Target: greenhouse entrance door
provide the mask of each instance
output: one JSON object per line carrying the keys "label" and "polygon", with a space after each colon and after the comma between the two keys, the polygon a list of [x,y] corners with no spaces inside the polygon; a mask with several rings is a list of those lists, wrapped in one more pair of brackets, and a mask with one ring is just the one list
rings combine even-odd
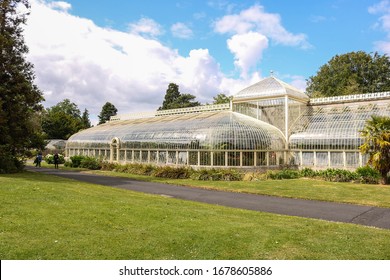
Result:
{"label": "greenhouse entrance door", "polygon": [[112,139],[110,147],[110,156],[111,154],[110,161],[113,162],[118,162],[119,160],[118,158],[119,154],[119,150],[120,146],[119,139],[117,138],[113,138],[115,139]]}

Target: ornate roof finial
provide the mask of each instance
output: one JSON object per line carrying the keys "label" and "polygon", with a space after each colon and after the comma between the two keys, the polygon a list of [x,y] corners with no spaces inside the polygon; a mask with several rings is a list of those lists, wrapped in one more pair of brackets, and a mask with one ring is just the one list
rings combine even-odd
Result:
{"label": "ornate roof finial", "polygon": [[270,77],[274,77],[274,71],[272,70],[270,70]]}

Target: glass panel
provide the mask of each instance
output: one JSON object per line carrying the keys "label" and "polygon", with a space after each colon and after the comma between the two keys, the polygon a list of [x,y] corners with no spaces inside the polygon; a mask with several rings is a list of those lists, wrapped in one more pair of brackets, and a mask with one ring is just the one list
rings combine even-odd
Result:
{"label": "glass panel", "polygon": [[243,166],[254,166],[254,152],[243,152]]}
{"label": "glass panel", "polygon": [[150,163],[156,163],[157,161],[157,151],[150,151]]}
{"label": "glass panel", "polygon": [[317,166],[322,166],[320,167],[328,166],[329,163],[328,158],[328,152],[317,152],[316,155],[316,162]]}
{"label": "glass panel", "polygon": [[159,154],[159,159],[158,163],[161,164],[166,164],[167,158],[167,152],[163,151],[160,151]]}
{"label": "glass panel", "polygon": [[359,166],[359,153],[357,152],[346,152],[346,165],[350,167],[355,167]]}
{"label": "glass panel", "polygon": [[270,166],[274,166],[277,165],[277,158],[278,156],[276,152],[269,152],[269,164]]}
{"label": "glass panel", "polygon": [[210,166],[211,164],[211,156],[210,152],[206,152],[202,151],[200,153],[200,165],[206,166]]}
{"label": "glass panel", "polygon": [[303,152],[302,155],[302,165],[305,166],[314,166],[314,153],[312,152]]}
{"label": "glass panel", "polygon": [[343,166],[344,164],[343,157],[343,153],[339,152],[332,152],[330,153],[331,167],[336,167]]}
{"label": "glass panel", "polygon": [[142,151],[141,153],[142,157],[141,161],[144,162],[148,162],[148,151]]}
{"label": "glass panel", "polygon": [[178,164],[183,165],[187,165],[187,152],[178,152]]}
{"label": "glass panel", "polygon": [[267,152],[257,152],[257,166],[266,166],[267,164]]}
{"label": "glass panel", "polygon": [[225,166],[225,152],[214,152],[213,157],[213,162],[214,160],[213,165],[216,166]]}
{"label": "glass panel", "polygon": [[125,161],[125,150],[120,150],[119,155],[119,160],[121,161]]}
{"label": "glass panel", "polygon": [[228,152],[228,166],[240,166],[240,152]]}
{"label": "glass panel", "polygon": [[140,162],[141,160],[140,155],[140,151],[138,150],[134,150],[134,162]]}
{"label": "glass panel", "polygon": [[198,152],[194,151],[196,152],[190,151],[189,154],[189,165],[198,165]]}
{"label": "glass panel", "polygon": [[126,157],[127,162],[132,162],[132,155],[133,151],[131,150],[127,150]]}
{"label": "glass panel", "polygon": [[176,164],[176,152],[174,151],[169,151],[168,154],[168,163],[172,164]]}

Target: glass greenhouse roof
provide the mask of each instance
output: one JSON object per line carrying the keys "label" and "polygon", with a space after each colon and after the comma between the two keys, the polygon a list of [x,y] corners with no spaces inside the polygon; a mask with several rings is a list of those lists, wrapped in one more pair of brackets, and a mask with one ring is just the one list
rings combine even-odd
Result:
{"label": "glass greenhouse roof", "polygon": [[252,98],[255,99],[270,98],[277,97],[286,96],[303,101],[309,101],[309,97],[304,93],[288,84],[282,81],[281,81],[274,77],[270,77],[265,79],[264,79],[259,82],[244,89],[234,95],[234,100],[244,99],[248,99]]}
{"label": "glass greenhouse roof", "polygon": [[110,144],[114,138],[118,138],[122,146],[129,148],[162,149],[202,149],[225,150],[280,150],[285,148],[285,141],[282,132],[275,127],[259,120],[235,112],[227,111],[219,111],[217,112],[206,112],[192,113],[180,115],[170,115],[139,119],[132,119],[120,121],[113,121],[84,130],[72,136],[68,141],[68,146],[72,146],[72,143],[80,147],[84,143],[91,147],[103,144]]}
{"label": "glass greenhouse roof", "polygon": [[362,103],[360,104],[356,104],[334,106],[330,105],[326,106],[327,105],[309,107],[306,113],[302,115],[293,128],[292,134],[290,137],[290,148],[294,149],[298,148],[311,149],[356,149],[362,144],[362,140],[360,136],[360,131],[364,128],[366,121],[370,119],[372,115],[390,116],[390,105],[386,103],[376,104],[366,104]]}

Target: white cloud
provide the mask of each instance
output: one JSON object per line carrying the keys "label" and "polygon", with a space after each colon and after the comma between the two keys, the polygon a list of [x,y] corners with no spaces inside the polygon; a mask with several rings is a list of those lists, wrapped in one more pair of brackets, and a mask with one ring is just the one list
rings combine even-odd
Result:
{"label": "white cloud", "polygon": [[287,31],[283,26],[279,14],[265,13],[263,6],[255,5],[237,14],[227,15],[217,21],[214,26],[214,30],[219,33],[242,34],[251,31],[255,31],[260,33],[269,38],[277,43],[289,46],[295,46],[303,48],[309,48],[310,44],[308,43],[306,35],[301,33],[299,34],[294,34]]}
{"label": "white cloud", "polygon": [[221,18],[214,23],[214,31],[223,34],[232,34],[231,38],[227,40],[228,49],[235,55],[235,64],[241,71],[241,77],[247,77],[250,69],[260,63],[264,50],[268,48],[270,41],[282,45],[298,47],[305,49],[312,47],[308,42],[305,34],[294,34],[286,30],[283,26],[279,15],[265,12],[263,6],[255,5],[239,13],[227,15]]}
{"label": "white cloud", "polygon": [[174,37],[176,37],[184,39],[188,39],[192,37],[193,36],[193,32],[188,26],[183,23],[178,22],[178,23],[173,24],[171,27],[171,31]]}
{"label": "white cloud", "polygon": [[390,54],[390,1],[386,0],[382,1],[369,7],[368,10],[369,13],[375,15],[380,15],[380,16],[377,23],[376,22],[376,27],[380,28],[385,32],[387,36],[387,40],[385,41],[380,41],[374,42],[374,48],[379,51],[388,54]]}
{"label": "white cloud", "polygon": [[268,39],[263,35],[259,33],[253,32],[249,32],[244,34],[237,34],[231,37],[227,42],[229,50],[235,55],[235,65],[241,69],[241,73],[242,77],[246,78],[251,67],[256,66],[257,62],[261,60],[263,51],[268,47]]}
{"label": "white cloud", "polygon": [[51,8],[60,10],[65,11],[67,11],[71,9],[72,7],[70,3],[65,2],[61,1],[56,1],[58,2],[51,2],[47,5]]}
{"label": "white cloud", "polygon": [[[119,109],[119,113],[124,113],[156,110],[161,105],[168,83],[173,82],[179,85],[181,92],[195,95],[200,102],[211,102],[213,96],[221,92],[232,94],[253,82],[252,77],[261,78],[257,72],[247,79],[229,79],[220,70],[219,65],[206,49],[199,49],[191,50],[187,56],[180,56],[177,50],[166,47],[157,40],[138,35],[143,32],[128,33],[100,27],[90,20],[69,14],[69,9],[58,9],[42,0],[31,0],[32,10],[24,33],[26,42],[30,50],[28,58],[35,66],[36,83],[44,93],[46,107],[52,106],[66,98],[77,104],[82,111],[86,107],[90,112],[92,121],[96,121],[103,105],[108,101],[112,103]],[[151,34],[158,34],[152,28],[143,30]],[[237,53],[243,52],[239,48],[233,47]],[[246,50],[251,51],[252,46],[248,45]]]}
{"label": "white cloud", "polygon": [[138,22],[134,23],[132,23],[129,25],[131,33],[139,35],[149,35],[153,37],[159,36],[159,35],[163,34],[163,30],[161,26],[156,22],[152,19],[148,18],[141,18]]}

